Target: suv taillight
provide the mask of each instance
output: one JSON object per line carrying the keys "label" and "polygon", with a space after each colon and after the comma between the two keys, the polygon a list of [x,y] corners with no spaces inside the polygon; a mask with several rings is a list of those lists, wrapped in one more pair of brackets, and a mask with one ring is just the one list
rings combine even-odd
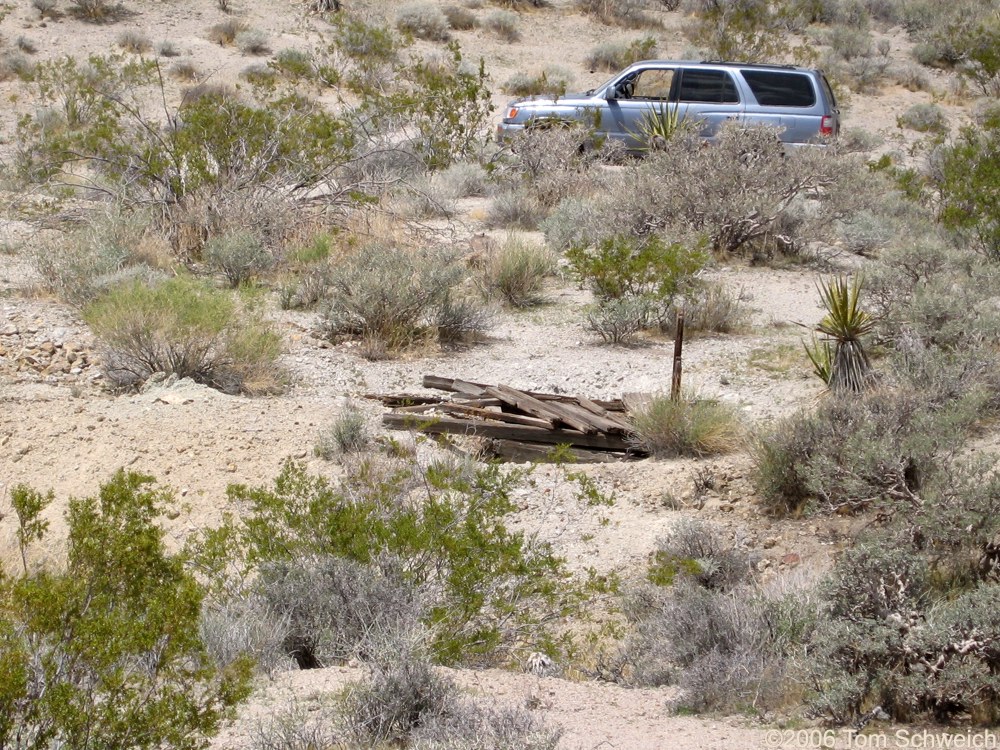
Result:
{"label": "suv taillight", "polygon": [[820,135],[826,137],[832,137],[834,134],[834,129],[833,124],[834,118],[831,116],[823,116],[821,121],[820,130]]}

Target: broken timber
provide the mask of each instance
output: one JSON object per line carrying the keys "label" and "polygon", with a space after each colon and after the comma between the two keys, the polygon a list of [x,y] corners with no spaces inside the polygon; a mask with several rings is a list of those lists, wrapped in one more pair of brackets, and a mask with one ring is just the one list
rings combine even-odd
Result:
{"label": "broken timber", "polygon": [[635,444],[624,401],[619,400],[603,401],[586,398],[519,390],[505,385],[489,385],[428,375],[423,378],[423,387],[450,392],[451,396],[443,397],[420,395],[370,395],[393,410],[383,415],[383,424],[392,429],[414,429],[425,433],[460,435],[487,439],[496,453],[511,460],[542,460],[556,452],[556,446],[567,446],[563,450],[578,461],[620,460],[645,455]]}

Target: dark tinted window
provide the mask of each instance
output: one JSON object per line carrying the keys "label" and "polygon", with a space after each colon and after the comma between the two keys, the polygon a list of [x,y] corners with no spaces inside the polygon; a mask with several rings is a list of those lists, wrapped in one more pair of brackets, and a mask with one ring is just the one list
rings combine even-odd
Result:
{"label": "dark tinted window", "polygon": [[717,70],[705,70],[687,69],[682,72],[678,101],[701,103],[738,103],[739,99],[733,78],[726,72]]}
{"label": "dark tinted window", "polygon": [[811,107],[816,103],[816,96],[810,77],[804,74],[786,71],[754,70],[742,69],[742,73],[759,104],[765,106]]}

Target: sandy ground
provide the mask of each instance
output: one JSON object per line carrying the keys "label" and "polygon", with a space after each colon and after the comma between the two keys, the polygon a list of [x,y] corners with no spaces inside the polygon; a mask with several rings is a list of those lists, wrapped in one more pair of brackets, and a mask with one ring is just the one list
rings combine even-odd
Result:
{"label": "sandy ground", "polygon": [[[165,528],[176,545],[194,530],[216,524],[226,508],[225,488],[231,483],[267,484],[288,457],[306,463],[311,471],[333,475],[340,469],[312,455],[317,436],[350,402],[362,408],[372,431],[378,431],[382,406],[362,398],[367,393],[419,392],[424,373],[602,398],[659,391],[669,387],[673,342],[653,340],[631,349],[602,346],[581,326],[581,310],[590,297],[567,281],[553,281],[547,305],[524,313],[504,312],[488,342],[459,351],[419,351],[394,360],[368,362],[349,344],[333,346],[318,338],[315,313],[274,313],[287,345],[283,363],[293,375],[293,388],[281,397],[251,399],[225,395],[188,382],[154,385],[137,394],[113,395],[103,388],[95,339],[72,308],[32,294],[33,277],[26,260],[34,240],[29,227],[8,217],[0,229],[0,562],[19,563],[9,489],[19,482],[54,491],[59,499],[46,513],[58,540],[67,498],[91,493],[120,466],[149,473],[175,490],[178,503]],[[580,501],[559,467],[539,467],[519,496],[518,526],[551,541],[573,568],[632,573],[647,559],[657,539],[680,517],[695,514],[719,524],[757,550],[773,572],[799,566],[822,569],[851,530],[848,525],[821,521],[770,521],[754,506],[747,454],[707,461],[675,460],[586,466],[585,470],[616,503],[597,512]],[[778,270],[733,266],[712,272],[752,308],[752,324],[747,334],[692,338],[685,345],[685,383],[690,390],[735,404],[749,426],[762,426],[819,398],[821,389],[801,351],[802,325],[820,319],[814,270]],[[463,688],[486,699],[531,705],[565,730],[562,749],[819,747],[792,736],[777,737],[742,720],[670,716],[664,708],[671,690],[641,690],[489,670],[451,672]],[[42,21],[29,2],[17,4],[0,24],[0,35],[8,48],[21,36],[35,45],[34,60],[107,53],[123,30],[141,31],[154,43],[172,41],[208,82],[232,82],[246,65],[263,62],[209,41],[207,28],[228,18],[210,1],[125,0],[129,12],[114,24],[85,25],[68,15]],[[574,89],[589,88],[607,76],[585,70],[582,58],[598,43],[642,34],[598,25],[573,11],[572,0],[555,0],[549,8],[523,14],[520,41],[507,44],[482,29],[454,34],[470,60],[482,54],[494,83],[556,65],[571,72]],[[334,692],[361,673],[346,667],[264,677],[242,720],[217,740],[216,748],[244,748],[251,722],[293,696],[309,700]],[[307,47],[319,40],[325,23],[301,2],[264,0],[239,4],[235,14],[268,34],[271,51]],[[896,117],[915,102],[931,101],[932,94],[889,87],[878,97],[852,97],[845,124],[883,134],[887,148],[907,150],[915,135],[896,128]],[[0,88],[10,105],[0,109],[0,156],[10,158],[16,117],[34,108],[30,87],[8,80]],[[666,26],[657,34],[661,57],[684,57],[690,46],[679,32],[678,14],[661,13]],[[693,480],[708,471],[716,479],[714,489],[698,499]],[[351,9],[385,14],[394,4],[357,0]],[[906,58],[905,35],[889,32],[893,58]],[[57,545],[32,557],[33,565],[58,560]],[[179,96],[179,84],[167,78],[168,97]],[[839,734],[837,748],[854,746]],[[943,106],[961,114],[944,96]]]}

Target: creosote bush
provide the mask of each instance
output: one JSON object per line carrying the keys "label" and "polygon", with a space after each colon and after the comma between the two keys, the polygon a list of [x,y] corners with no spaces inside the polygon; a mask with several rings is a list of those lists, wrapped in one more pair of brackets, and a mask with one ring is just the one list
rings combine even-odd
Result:
{"label": "creosote bush", "polygon": [[655,58],[657,51],[657,41],[652,35],[627,42],[610,42],[599,45],[590,51],[584,61],[586,67],[592,70],[604,70],[610,72],[616,72],[635,62],[642,60]]}
{"label": "creosote bush", "polygon": [[275,362],[281,351],[281,337],[266,323],[240,306],[231,294],[214,289],[199,281],[183,277],[149,284],[138,281],[121,285],[108,291],[85,308],[84,317],[101,342],[103,370],[110,383],[118,387],[137,387],[155,373],[165,373],[188,378],[225,392],[254,394],[278,392],[283,388],[285,377]]}
{"label": "creosote bush", "polygon": [[[250,662],[243,657],[220,669],[212,660],[199,637],[199,618],[204,592],[177,555],[167,553],[160,521],[170,502],[169,493],[152,485],[150,477],[120,470],[91,497],[70,500],[66,518],[68,529],[66,572],[43,571],[0,577],[0,747],[74,747],[187,748],[203,746],[250,693]],[[44,526],[39,526],[39,513],[52,498],[22,486],[14,489],[24,499],[33,495],[42,502],[19,504],[32,511],[19,520],[30,544],[44,539]]]}
{"label": "creosote bush", "polygon": [[[338,484],[307,473],[303,466],[288,462],[271,487],[231,486],[228,493],[235,512],[221,529],[206,534],[194,558],[220,591],[225,591],[230,573],[245,581],[253,570],[270,571],[274,595],[289,603],[277,607],[303,626],[297,632],[298,658],[314,658],[325,664],[367,644],[351,642],[374,629],[368,626],[376,617],[406,624],[410,612],[431,628],[431,654],[442,663],[495,664],[506,660],[514,648],[557,649],[560,641],[550,628],[570,609],[576,595],[559,560],[544,543],[508,528],[508,519],[515,508],[511,494],[522,478],[521,473],[446,458],[421,466],[411,457],[367,455],[345,464],[345,475]],[[324,606],[340,610],[336,617],[322,614]],[[390,588],[404,598],[376,593]],[[355,571],[345,578],[335,571]]]}

